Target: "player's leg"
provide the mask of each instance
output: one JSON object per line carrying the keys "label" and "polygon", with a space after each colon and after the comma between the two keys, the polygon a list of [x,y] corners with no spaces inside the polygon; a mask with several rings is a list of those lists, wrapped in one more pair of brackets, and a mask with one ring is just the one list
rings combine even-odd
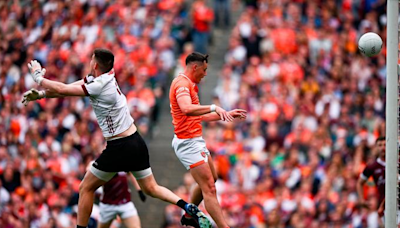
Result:
{"label": "player's leg", "polygon": [[[190,201],[192,203],[196,205],[199,205],[203,199],[203,197],[201,189],[199,185],[196,185],[191,192]],[[216,182],[218,177],[215,168],[211,155],[208,155],[208,164],[212,173],[214,179],[214,183]]]}
{"label": "player's leg", "polygon": [[102,203],[101,202],[99,206],[100,214],[98,228],[109,228],[113,221],[116,217],[117,216],[117,212],[115,208],[115,205],[111,205]]}
{"label": "player's leg", "polygon": [[[199,205],[203,199],[203,196],[200,188],[198,184],[197,184],[191,189],[190,198],[190,202],[196,205]],[[186,213],[182,216],[181,221],[181,223],[182,225],[191,226],[198,228],[198,226],[195,220],[187,213]],[[214,178],[214,182],[216,182],[217,178],[217,173],[215,169],[213,161],[210,154],[209,156],[208,154],[208,160],[207,164],[209,165],[212,172]]]}
{"label": "player's leg", "polygon": [[135,170],[139,171],[131,171],[141,188],[143,192],[152,197],[157,198],[170,203],[175,204],[181,199],[173,193],[168,189],[162,186],[158,185],[154,177],[150,166],[148,149],[146,144],[142,138],[137,132],[132,137],[132,138],[126,146],[126,148],[130,150],[134,150],[134,153],[125,153],[130,156],[123,160],[131,160],[130,167],[123,167],[126,169]]}
{"label": "player's leg", "polygon": [[198,209],[196,205],[192,204],[189,204],[181,199],[175,194],[170,190],[162,186],[158,185],[152,173],[150,168],[142,171],[133,171],[132,173],[135,177],[142,190],[148,195],[176,205],[182,208],[196,220],[200,228],[210,228],[212,227],[211,223],[208,219],[205,214]]}
{"label": "player's leg", "polygon": [[219,228],[224,228],[229,227],[223,217],[222,211],[216,196],[216,189],[213,174],[209,165],[205,163],[190,169],[190,171],[193,177],[198,184],[201,190],[204,200],[205,206],[207,210],[216,223]]}
{"label": "player's leg", "polygon": [[[126,153],[129,155],[124,160],[128,161],[132,161],[129,166],[132,167],[131,172],[135,177],[142,190],[151,197],[158,198],[164,201],[177,205],[183,209],[191,215],[197,220],[201,227],[211,227],[211,223],[205,215],[198,209],[196,205],[189,204],[178,197],[178,196],[168,189],[162,186],[158,185],[152,173],[150,166],[148,148],[144,141],[138,133],[135,133],[130,141],[130,143],[127,148],[134,151],[135,153]],[[130,158],[131,154],[135,157]],[[128,167],[124,170],[129,170]]]}
{"label": "player's leg", "polygon": [[[199,204],[203,197],[205,198],[205,192],[207,195],[207,201],[205,201],[207,209],[219,226],[220,225],[225,223],[222,217],[222,213],[216,198],[213,171],[216,174],[212,161],[208,165],[208,158],[211,158],[205,142],[203,138],[199,137],[188,139],[180,139],[175,136],[172,142],[172,146],[178,158],[185,167],[186,169],[190,170],[192,175],[199,186],[199,188],[195,188],[194,192],[192,196],[192,202]],[[185,214],[181,220],[182,225],[189,225],[193,226],[193,224]],[[206,174],[205,178],[211,182],[208,186],[204,185],[205,181],[199,179],[200,174]],[[214,190],[214,195],[215,200],[212,199],[212,190]],[[198,172],[202,170],[207,170],[206,171]],[[218,207],[220,212],[218,213]],[[218,205],[215,207],[214,205]],[[219,223],[216,221],[220,221]]]}
{"label": "player's leg", "polygon": [[150,168],[147,169],[142,171],[136,171],[132,172],[141,188],[146,194],[152,197],[157,198],[170,203],[175,204],[181,199],[171,191],[168,189],[162,186],[158,185],[152,173]]}
{"label": "player's leg", "polygon": [[99,228],[109,228],[111,224],[113,221],[113,220],[110,221],[105,223],[99,222],[98,227]]}
{"label": "player's leg", "polygon": [[139,216],[136,208],[133,203],[134,202],[130,202],[119,206],[119,216],[121,219],[125,227],[130,228],[141,228],[141,225]]}
{"label": "player's leg", "polygon": [[82,181],[79,187],[79,199],[78,203],[77,224],[78,228],[79,226],[86,227],[88,223],[92,210],[94,199],[95,192],[97,188],[103,185],[111,179],[117,172],[106,172],[107,168],[110,164],[116,163],[115,159],[112,155],[112,150],[106,148],[93,164],[91,164]]}
{"label": "player's leg", "polygon": [[109,180],[103,180],[95,176],[92,172],[92,170],[91,170],[86,173],[84,178],[81,183],[79,189],[79,199],[78,203],[77,224],[79,226],[85,227],[89,224],[88,223],[92,210],[94,199],[94,194],[97,188],[106,183]]}
{"label": "player's leg", "polygon": [[134,216],[133,216],[123,219],[122,218],[122,223],[126,226],[124,227],[131,228],[141,228],[141,226],[140,219],[138,215]]}

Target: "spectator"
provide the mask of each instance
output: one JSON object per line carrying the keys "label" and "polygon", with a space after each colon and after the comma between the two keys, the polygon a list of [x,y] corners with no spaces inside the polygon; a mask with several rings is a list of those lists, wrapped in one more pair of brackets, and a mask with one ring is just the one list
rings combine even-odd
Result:
{"label": "spectator", "polygon": [[[214,16],[215,14],[214,25],[216,26],[220,26],[220,21],[224,23],[222,24],[227,28],[228,28],[230,24],[231,12],[231,0],[217,0],[215,1],[214,2]],[[222,16],[223,14],[223,18]]]}
{"label": "spectator", "polygon": [[192,37],[194,45],[194,51],[202,53],[207,53],[207,47],[209,42],[211,30],[211,24],[214,20],[214,16],[213,12],[207,5],[205,0],[197,0],[193,3],[191,12],[193,24],[192,29]]}

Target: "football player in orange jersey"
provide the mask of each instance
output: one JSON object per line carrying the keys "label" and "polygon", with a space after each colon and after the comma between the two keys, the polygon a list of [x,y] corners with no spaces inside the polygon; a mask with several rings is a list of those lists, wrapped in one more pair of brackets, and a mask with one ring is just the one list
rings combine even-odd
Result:
{"label": "football player in orange jersey", "polygon": [[[186,59],[186,67],[184,73],[179,74],[173,81],[170,88],[171,116],[172,114],[175,135],[172,144],[177,156],[184,166],[188,169],[198,185],[192,192],[191,200],[193,204],[198,205],[204,199],[206,208],[216,223],[219,228],[224,228],[229,227],[223,217],[221,209],[216,196],[215,181],[217,180],[217,176],[212,159],[202,136],[202,128],[201,121],[214,121],[221,120],[231,122],[236,118],[241,119],[245,119],[247,114],[246,110],[238,109],[227,111],[215,105],[200,105],[197,84],[207,75],[208,55],[204,55],[200,53],[194,52],[189,55]],[[193,219],[186,213],[181,220],[182,225],[189,225],[199,227]]]}

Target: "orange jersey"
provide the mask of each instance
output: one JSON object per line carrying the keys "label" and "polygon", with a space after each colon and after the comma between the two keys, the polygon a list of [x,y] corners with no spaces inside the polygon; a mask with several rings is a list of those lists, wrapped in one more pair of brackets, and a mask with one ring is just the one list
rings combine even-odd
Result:
{"label": "orange jersey", "polygon": [[202,127],[201,122],[202,116],[188,116],[183,113],[178,104],[177,99],[182,96],[190,96],[192,104],[200,105],[198,94],[198,89],[197,85],[190,80],[187,76],[181,74],[176,78],[174,79],[171,85],[170,90],[169,99],[170,97],[170,104],[172,119],[172,123],[174,127],[174,132],[179,139],[184,139],[197,137],[202,136]]}

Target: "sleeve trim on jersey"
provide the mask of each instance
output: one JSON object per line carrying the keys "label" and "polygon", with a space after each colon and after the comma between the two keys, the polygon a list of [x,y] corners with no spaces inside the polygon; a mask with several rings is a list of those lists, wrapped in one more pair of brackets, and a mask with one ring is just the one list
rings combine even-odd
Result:
{"label": "sleeve trim on jersey", "polygon": [[186,93],[183,93],[176,95],[176,98],[178,98],[182,96],[190,96],[190,94]]}
{"label": "sleeve trim on jersey", "polygon": [[82,85],[82,88],[86,96],[90,96],[90,95],[87,90],[85,86],[86,85]]}
{"label": "sleeve trim on jersey", "polygon": [[88,83],[87,76],[85,76],[84,79],[84,83]]}
{"label": "sleeve trim on jersey", "polygon": [[360,174],[360,178],[364,180],[368,180],[368,177],[366,176],[362,173]]}

